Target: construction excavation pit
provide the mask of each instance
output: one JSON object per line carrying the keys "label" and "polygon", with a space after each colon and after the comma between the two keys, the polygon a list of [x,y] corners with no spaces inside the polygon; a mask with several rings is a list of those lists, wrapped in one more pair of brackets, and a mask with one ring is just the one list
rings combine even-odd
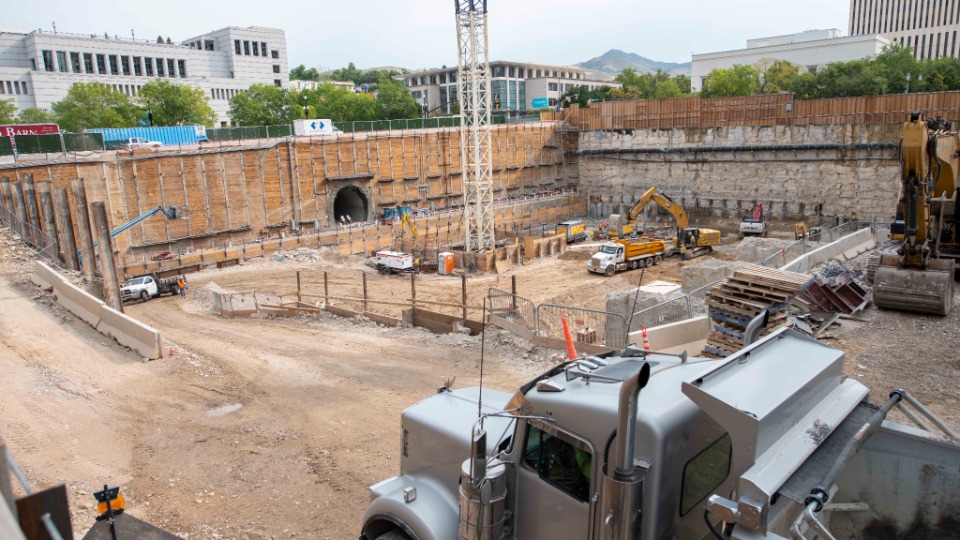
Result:
{"label": "construction excavation pit", "polygon": [[[956,141],[954,133],[890,107],[868,123],[818,122],[804,102],[766,107],[778,95],[673,104],[673,114],[628,101],[544,114],[540,121],[490,126],[492,196],[484,199],[464,188],[460,131],[448,128],[284,138],[216,149],[118,153],[0,164],[0,373],[0,423],[6,452],[36,491],[64,484],[75,538],[98,524],[95,492],[118,485],[127,515],[184,538],[457,538],[461,527],[509,526],[512,538],[601,538],[602,514],[640,538],[703,538],[714,532],[728,538],[774,538],[825,530],[837,538],[956,537],[960,507],[960,362],[960,319],[953,288],[933,300],[943,314],[902,307],[910,292],[887,292],[875,281],[890,273],[951,264],[957,223],[944,192],[958,180],[938,175],[919,199],[901,188],[900,137],[929,149]],[[917,94],[909,105],[932,116],[960,109],[960,96]],[[467,249],[479,235],[465,211],[487,219],[495,248]],[[538,503],[554,506],[569,517],[568,530],[537,514]],[[863,100],[837,100],[828,110],[849,110],[844,118],[864,118]],[[481,510],[510,517],[499,525],[469,520]],[[793,117],[748,119],[731,113],[745,109]],[[925,199],[944,220],[920,224]],[[921,178],[960,169],[915,170]],[[28,495],[15,479],[9,499]],[[919,249],[928,238],[938,250]]]}

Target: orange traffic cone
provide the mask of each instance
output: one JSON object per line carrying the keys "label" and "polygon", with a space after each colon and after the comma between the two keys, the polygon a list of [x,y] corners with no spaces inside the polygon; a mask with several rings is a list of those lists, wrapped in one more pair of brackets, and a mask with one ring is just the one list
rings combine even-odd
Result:
{"label": "orange traffic cone", "polygon": [[650,344],[649,342],[647,330],[645,326],[642,326],[642,332],[643,350],[646,351],[650,351]]}
{"label": "orange traffic cone", "polygon": [[566,320],[565,314],[561,313],[561,319],[562,327],[566,344],[568,359],[573,360],[577,359],[578,355],[574,347],[574,343],[567,319]]}

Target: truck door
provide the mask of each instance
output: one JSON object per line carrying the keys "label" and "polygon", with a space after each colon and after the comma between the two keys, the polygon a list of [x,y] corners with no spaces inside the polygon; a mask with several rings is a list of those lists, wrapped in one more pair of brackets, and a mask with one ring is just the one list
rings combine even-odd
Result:
{"label": "truck door", "polygon": [[515,519],[516,538],[531,539],[549,539],[568,538],[587,539],[591,536],[597,489],[596,477],[595,450],[588,441],[556,427],[539,421],[532,421],[527,424],[523,439],[517,477],[517,495]]}

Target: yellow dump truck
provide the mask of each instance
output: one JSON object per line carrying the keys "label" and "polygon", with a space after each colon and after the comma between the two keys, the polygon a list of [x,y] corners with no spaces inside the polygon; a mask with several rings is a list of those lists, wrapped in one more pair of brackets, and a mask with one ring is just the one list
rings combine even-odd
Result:
{"label": "yellow dump truck", "polygon": [[659,264],[662,260],[666,246],[663,240],[630,241],[624,240],[613,240],[602,245],[600,249],[587,263],[587,270],[594,273],[601,273],[607,276],[611,276],[617,272],[629,269],[635,269]]}
{"label": "yellow dump truck", "polygon": [[572,220],[559,223],[556,228],[556,234],[561,235],[565,235],[568,244],[585,240],[587,237],[586,226],[584,220]]}

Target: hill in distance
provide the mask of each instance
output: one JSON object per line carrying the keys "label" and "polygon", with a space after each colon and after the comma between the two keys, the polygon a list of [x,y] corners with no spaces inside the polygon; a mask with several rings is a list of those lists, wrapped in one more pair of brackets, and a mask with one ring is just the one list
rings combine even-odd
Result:
{"label": "hill in distance", "polygon": [[672,75],[690,74],[691,63],[676,63],[655,61],[634,53],[629,53],[616,49],[611,49],[602,55],[580,63],[576,66],[596,71],[598,78],[612,79],[624,69],[631,68],[640,73],[656,72],[659,68]]}

